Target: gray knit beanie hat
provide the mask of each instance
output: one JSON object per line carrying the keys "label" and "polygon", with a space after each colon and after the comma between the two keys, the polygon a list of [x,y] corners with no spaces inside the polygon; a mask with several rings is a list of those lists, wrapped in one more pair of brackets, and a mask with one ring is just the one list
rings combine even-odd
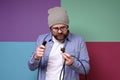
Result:
{"label": "gray knit beanie hat", "polygon": [[50,8],[48,11],[48,15],[49,13],[48,18],[48,23],[49,27],[50,27],[58,23],[63,23],[61,24],[69,25],[69,18],[65,9],[61,7],[53,7],[55,8]]}

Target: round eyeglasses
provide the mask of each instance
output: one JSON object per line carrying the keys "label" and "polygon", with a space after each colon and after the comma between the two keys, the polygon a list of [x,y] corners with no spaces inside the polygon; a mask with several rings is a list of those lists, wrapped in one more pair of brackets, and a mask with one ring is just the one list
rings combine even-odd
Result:
{"label": "round eyeglasses", "polygon": [[68,27],[67,26],[63,26],[61,27],[57,28],[59,27],[54,27],[50,28],[53,30],[51,31],[58,32],[59,30],[63,31],[67,31],[68,29]]}

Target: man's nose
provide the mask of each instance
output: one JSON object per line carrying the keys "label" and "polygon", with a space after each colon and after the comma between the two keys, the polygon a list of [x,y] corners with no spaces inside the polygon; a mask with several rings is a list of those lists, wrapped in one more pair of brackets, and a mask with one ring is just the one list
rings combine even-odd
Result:
{"label": "man's nose", "polygon": [[62,30],[60,29],[59,28],[58,33],[62,33]]}

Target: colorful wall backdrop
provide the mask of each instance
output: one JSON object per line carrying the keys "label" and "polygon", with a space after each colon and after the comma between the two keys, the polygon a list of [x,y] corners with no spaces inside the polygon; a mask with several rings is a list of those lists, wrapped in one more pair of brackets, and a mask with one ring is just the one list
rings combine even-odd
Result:
{"label": "colorful wall backdrop", "polygon": [[[34,49],[35,45],[35,42],[39,34],[42,34],[48,32],[49,30],[47,23],[47,10],[52,7],[55,6],[60,6],[64,7],[67,11],[69,15],[70,19],[70,29],[72,32],[77,34],[85,38],[90,58],[90,63],[91,69],[89,74],[88,75],[88,80],[119,80],[120,68],[119,70],[120,64],[119,65],[120,47],[120,22],[120,4],[119,6],[120,2],[119,0],[0,0],[0,64],[0,79],[3,80],[9,80],[7,79],[16,80],[36,80],[37,74],[36,70],[33,72],[28,69],[27,62]],[[82,77],[84,76],[79,75]]]}

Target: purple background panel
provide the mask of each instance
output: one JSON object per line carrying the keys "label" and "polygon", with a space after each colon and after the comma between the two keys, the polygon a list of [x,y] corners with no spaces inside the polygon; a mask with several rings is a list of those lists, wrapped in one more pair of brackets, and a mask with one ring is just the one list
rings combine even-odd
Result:
{"label": "purple background panel", "polygon": [[47,12],[49,8],[56,6],[60,6],[60,0],[0,0],[0,41],[4,42],[8,41],[12,42],[15,41],[19,42],[17,41],[36,41],[37,38],[39,34],[41,34],[45,33],[49,31],[48,22],[47,20],[48,12]]}

